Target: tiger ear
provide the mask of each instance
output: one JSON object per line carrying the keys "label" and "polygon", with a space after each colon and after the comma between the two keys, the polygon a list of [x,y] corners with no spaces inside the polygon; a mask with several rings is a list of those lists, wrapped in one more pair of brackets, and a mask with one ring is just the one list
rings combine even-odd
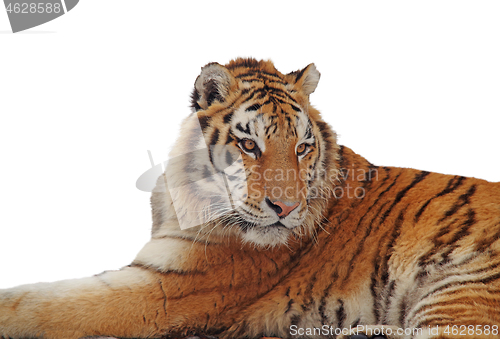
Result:
{"label": "tiger ear", "polygon": [[224,67],[217,63],[210,63],[203,67],[201,72],[195,82],[195,87],[191,99],[191,104],[195,111],[202,109],[205,110],[216,101],[223,103],[231,91],[232,87],[236,84],[236,81],[232,74]]}
{"label": "tiger ear", "polygon": [[302,70],[289,73],[288,75],[294,83],[293,88],[298,91],[302,92],[308,96],[315,91],[319,81],[320,77],[320,72],[318,71],[313,63],[311,63],[306,67]]}

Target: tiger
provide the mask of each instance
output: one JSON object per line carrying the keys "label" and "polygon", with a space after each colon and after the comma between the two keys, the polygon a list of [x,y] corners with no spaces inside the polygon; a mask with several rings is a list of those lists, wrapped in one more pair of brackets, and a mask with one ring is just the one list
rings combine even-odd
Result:
{"label": "tiger", "polygon": [[177,338],[188,336],[227,338],[458,338],[497,338],[500,322],[500,183],[456,175],[448,175],[407,168],[377,166],[338,142],[336,133],[309,101],[319,82],[320,74],[314,64],[286,74],[280,73],[271,61],[239,57],[226,64],[210,63],[203,67],[195,82],[191,98],[191,112],[185,119],[165,170],[158,178],[151,197],[152,213],[152,237],[130,264],[117,271],[108,271],[86,278],[28,285],[0,290],[0,338],[74,339],[88,337],[142,338]]}

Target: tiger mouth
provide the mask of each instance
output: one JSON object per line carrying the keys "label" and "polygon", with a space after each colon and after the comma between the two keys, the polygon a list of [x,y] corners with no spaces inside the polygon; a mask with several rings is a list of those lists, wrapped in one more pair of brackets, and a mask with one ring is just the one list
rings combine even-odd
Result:
{"label": "tiger mouth", "polygon": [[241,229],[245,232],[246,232],[251,229],[259,228],[278,229],[283,228],[288,229],[286,226],[279,221],[269,225],[261,226],[258,225],[253,223],[247,222],[245,222],[239,225]]}
{"label": "tiger mouth", "polygon": [[271,228],[287,228],[286,226],[279,221],[278,221],[275,223],[270,225],[264,226],[262,227]]}

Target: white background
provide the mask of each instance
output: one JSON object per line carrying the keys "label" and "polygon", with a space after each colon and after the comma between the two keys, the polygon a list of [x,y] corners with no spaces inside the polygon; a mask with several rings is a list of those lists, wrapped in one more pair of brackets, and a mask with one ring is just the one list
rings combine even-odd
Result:
{"label": "white background", "polygon": [[82,0],[69,14],[23,33],[11,34],[6,12],[0,9],[0,288],[28,283],[86,276],[129,264],[148,238],[151,224],[149,194],[135,189],[135,180],[150,167],[147,150],[152,151],[155,162],[164,161],[177,133],[180,122],[189,112],[189,96],[200,67],[211,61],[225,63],[238,56],[272,59],[279,70],[285,73],[302,68],[313,61],[322,74],[321,81],[311,100],[338,133],[340,141],[375,164],[408,167],[499,181],[500,51],[500,3],[496,1],[344,1],[340,2],[282,1],[94,1]]}

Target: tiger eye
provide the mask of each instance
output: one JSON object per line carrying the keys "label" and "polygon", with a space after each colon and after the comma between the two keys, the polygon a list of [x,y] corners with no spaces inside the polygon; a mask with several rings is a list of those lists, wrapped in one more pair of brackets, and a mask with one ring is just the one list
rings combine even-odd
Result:
{"label": "tiger eye", "polygon": [[298,146],[297,149],[297,154],[300,155],[305,152],[306,148],[306,145],[304,144],[302,144]]}
{"label": "tiger eye", "polygon": [[254,141],[249,139],[248,139],[244,141],[243,145],[246,150],[250,151],[254,149],[255,147],[256,146]]}

